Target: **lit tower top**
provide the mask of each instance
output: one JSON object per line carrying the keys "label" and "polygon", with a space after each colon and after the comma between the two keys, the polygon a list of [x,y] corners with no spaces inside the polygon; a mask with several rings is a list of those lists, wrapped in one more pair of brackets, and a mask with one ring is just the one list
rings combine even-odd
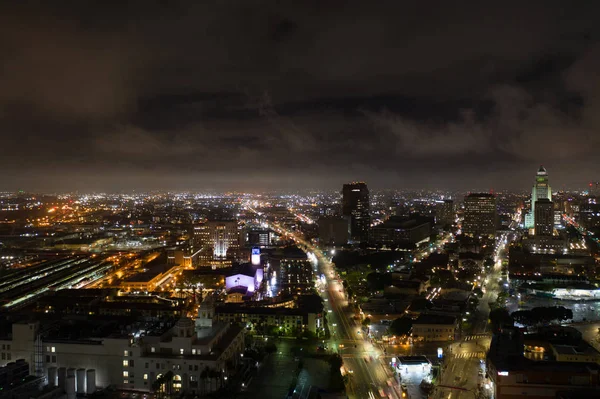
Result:
{"label": "lit tower top", "polygon": [[551,200],[551,190],[548,179],[548,174],[545,168],[541,165],[537,172],[532,198],[533,203],[534,202],[540,199],[546,199]]}
{"label": "lit tower top", "polygon": [[540,165],[540,166],[537,173],[538,176],[543,176],[547,175],[547,172],[543,165]]}
{"label": "lit tower top", "polygon": [[532,188],[531,203],[531,210],[525,216],[525,228],[534,228],[535,202],[539,200],[552,200],[552,194],[547,171],[546,170],[543,165],[540,165],[539,169],[537,170],[535,182]]}

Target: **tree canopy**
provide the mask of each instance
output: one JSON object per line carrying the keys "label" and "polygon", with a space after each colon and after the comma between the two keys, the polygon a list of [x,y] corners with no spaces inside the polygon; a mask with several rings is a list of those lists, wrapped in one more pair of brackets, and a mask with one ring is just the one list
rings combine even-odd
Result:
{"label": "tree canopy", "polygon": [[400,336],[408,334],[411,331],[413,322],[409,317],[401,317],[394,320],[390,326],[390,331],[392,334]]}
{"label": "tree canopy", "polygon": [[532,326],[540,324],[545,324],[553,322],[558,322],[573,319],[573,314],[572,310],[561,306],[555,307],[537,307],[530,310],[522,310],[512,313],[512,318],[520,324],[527,326]]}

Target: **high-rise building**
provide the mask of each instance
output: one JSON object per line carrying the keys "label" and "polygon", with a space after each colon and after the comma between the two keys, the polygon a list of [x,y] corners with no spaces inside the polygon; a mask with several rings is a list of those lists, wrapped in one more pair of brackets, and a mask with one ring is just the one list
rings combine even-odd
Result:
{"label": "high-rise building", "polygon": [[438,204],[437,208],[437,212],[436,219],[437,224],[444,226],[453,224],[455,220],[454,201],[452,200],[444,200]]}
{"label": "high-rise building", "polygon": [[297,247],[286,247],[279,264],[280,265],[278,274],[279,278],[279,284],[281,289],[280,293],[289,294],[298,294],[307,293],[314,289],[313,276],[313,266],[305,253]]}
{"label": "high-rise building", "polygon": [[554,206],[552,202],[546,198],[542,198],[535,202],[535,208],[534,221],[535,223],[534,228],[536,236],[552,236],[553,232],[554,220]]}
{"label": "high-rise building", "polygon": [[354,242],[367,242],[370,225],[370,213],[369,192],[366,183],[362,182],[356,182],[354,183],[344,184],[343,189],[342,214],[350,219],[350,239]]}
{"label": "high-rise building", "polygon": [[578,219],[580,224],[587,229],[595,229],[600,227],[600,199],[593,197],[589,197],[584,200],[579,207],[579,215]]}
{"label": "high-rise building", "polygon": [[212,261],[223,261],[227,259],[236,259],[240,248],[240,230],[236,220],[211,220],[194,227],[194,247],[201,251],[200,262],[202,266],[215,265]]}
{"label": "high-rise building", "polygon": [[273,238],[273,232],[268,229],[251,229],[246,232],[247,245],[254,246],[258,246],[263,247],[270,246]]}
{"label": "high-rise building", "polygon": [[323,217],[318,220],[319,232],[319,241],[321,245],[344,245],[348,243],[349,233],[349,221],[347,217]]}
{"label": "high-rise building", "polygon": [[531,204],[531,211],[525,215],[525,228],[535,228],[535,204],[538,200],[542,199],[546,199],[552,202],[552,193],[548,178],[548,174],[545,168],[541,165],[536,174],[536,179],[532,189]]}
{"label": "high-rise building", "polygon": [[491,236],[495,235],[497,223],[497,216],[496,199],[493,194],[483,193],[472,193],[465,197],[464,204],[464,218],[462,226],[462,234],[471,235],[475,237],[480,236]]}

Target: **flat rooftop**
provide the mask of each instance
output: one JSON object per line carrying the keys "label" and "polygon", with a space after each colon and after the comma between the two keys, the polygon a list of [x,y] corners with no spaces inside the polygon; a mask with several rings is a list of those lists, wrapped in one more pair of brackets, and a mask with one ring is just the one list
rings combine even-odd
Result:
{"label": "flat rooftop", "polygon": [[165,272],[169,270],[174,266],[170,265],[167,265],[167,256],[165,252],[144,266],[144,271],[136,274],[125,279],[124,278],[124,282],[148,282],[160,274]]}
{"label": "flat rooftop", "polygon": [[421,314],[412,324],[430,324],[445,325],[456,324],[456,318],[452,316],[441,315],[427,314]]}
{"label": "flat rooftop", "polygon": [[583,343],[577,346],[573,345],[551,345],[557,353],[567,355],[581,355],[596,356],[600,355],[595,349],[586,343]]}

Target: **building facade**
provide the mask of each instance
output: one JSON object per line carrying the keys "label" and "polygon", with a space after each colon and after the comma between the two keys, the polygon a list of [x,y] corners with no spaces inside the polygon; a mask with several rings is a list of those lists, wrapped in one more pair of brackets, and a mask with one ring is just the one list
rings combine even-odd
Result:
{"label": "building facade", "polygon": [[[122,389],[152,392],[155,380],[171,371],[174,379],[170,382],[174,392],[194,394],[217,390],[224,382],[226,376],[232,375],[244,349],[243,328],[225,323],[200,322],[184,318],[166,327],[151,331],[143,331],[130,335],[113,334],[86,338],[73,339],[68,336],[46,336],[39,323],[16,323],[12,325],[12,336],[0,338],[0,347],[10,348],[10,359],[23,359],[29,363],[31,374],[48,377],[48,385],[58,386],[69,392],[71,383],[68,377],[73,374],[72,385],[77,394],[91,394],[97,388],[112,386]],[[204,370],[211,370],[217,380],[210,386],[201,386],[201,375]],[[1,360],[0,366],[10,361]]]}
{"label": "building facade", "polygon": [[456,216],[455,212],[454,201],[452,200],[445,200],[440,202],[437,206],[436,213],[436,223],[442,225],[442,226],[454,224]]}
{"label": "building facade", "polygon": [[337,217],[331,216],[329,217],[323,217],[318,220],[319,242],[321,245],[338,246],[347,244],[349,240],[349,234],[350,226],[348,217]]}
{"label": "building facade", "polygon": [[344,184],[342,192],[343,196],[342,201],[342,212],[343,216],[348,217],[350,221],[350,239],[354,242],[367,242],[369,237],[370,221],[370,202],[369,191],[365,182],[356,182],[354,183]]}
{"label": "building facade", "polygon": [[384,222],[372,228],[371,241],[378,244],[388,245],[417,244],[429,240],[432,232],[432,227],[430,222],[425,218],[408,218],[393,216]]}
{"label": "building facade", "polygon": [[464,204],[464,218],[462,226],[462,230],[463,234],[470,235],[475,237],[480,236],[494,236],[496,232],[497,220],[496,198],[493,194],[483,193],[472,193],[465,197]]}
{"label": "building facade", "polygon": [[232,261],[237,261],[239,257],[240,243],[242,236],[240,228],[236,220],[210,220],[194,226],[194,252],[199,251],[199,266],[225,267],[230,266]]}
{"label": "building facade", "polygon": [[457,329],[457,321],[455,317],[429,314],[423,314],[413,322],[412,329],[412,335],[414,340],[429,342],[435,342],[454,341]]}
{"label": "building facade", "polygon": [[541,165],[536,174],[536,179],[532,189],[531,202],[531,210],[525,216],[525,228],[532,229],[530,228],[535,228],[535,211],[536,201],[545,199],[551,201],[552,201],[552,193],[551,188],[549,184],[548,174],[545,168]]}
{"label": "building facade", "polygon": [[536,236],[553,236],[554,220],[554,204],[550,200],[543,198],[545,199],[540,199],[535,202],[534,229]]}

